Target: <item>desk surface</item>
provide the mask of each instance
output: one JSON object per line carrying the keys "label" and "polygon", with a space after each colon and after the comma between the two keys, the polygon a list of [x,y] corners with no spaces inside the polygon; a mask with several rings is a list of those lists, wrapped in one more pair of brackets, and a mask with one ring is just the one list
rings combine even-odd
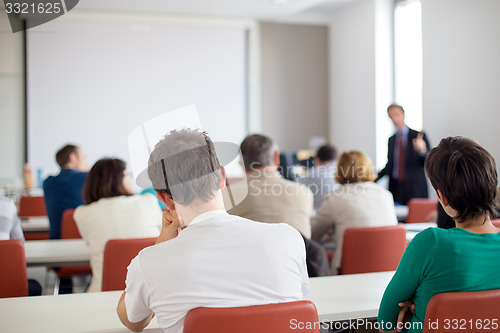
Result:
{"label": "desk surface", "polygon": [[[116,306],[122,291],[96,293],[0,299],[0,331],[24,333],[39,332],[61,333],[74,332],[102,332],[129,332],[119,321],[116,315]],[[311,292],[305,298],[314,302],[317,307],[320,321],[333,320],[344,320],[358,318],[376,317],[382,295],[394,272],[375,273],[311,278]],[[145,332],[162,332],[158,328],[157,322],[154,318]]]}
{"label": "desk surface", "polygon": [[65,240],[43,240],[25,241],[25,253],[27,266],[38,266],[42,265],[49,266],[80,265],[88,265],[90,258],[90,251],[84,240],[80,239],[69,239]]}
{"label": "desk surface", "polygon": [[48,217],[44,216],[42,217],[31,217],[26,219],[22,219],[21,222],[21,227],[24,233],[25,232],[46,232],[50,230],[50,226]]}
{"label": "desk surface", "polygon": [[[25,246],[26,260],[28,266],[54,266],[77,265],[88,265],[90,258],[89,250],[85,242],[81,239],[70,239],[68,240],[46,240],[26,241]],[[434,227],[437,225],[433,223],[413,223],[409,224],[404,224],[407,230],[407,240],[410,241],[419,232],[429,227]]]}

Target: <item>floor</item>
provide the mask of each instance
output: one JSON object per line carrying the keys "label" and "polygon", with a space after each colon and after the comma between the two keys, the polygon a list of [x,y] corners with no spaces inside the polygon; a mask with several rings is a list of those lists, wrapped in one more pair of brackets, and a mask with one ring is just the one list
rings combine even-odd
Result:
{"label": "floor", "polygon": [[[38,267],[28,267],[27,271],[28,279],[33,279],[39,282],[42,287],[42,295],[53,295],[56,278],[56,274],[50,270],[47,271],[46,267],[42,266]],[[87,276],[77,276],[72,278],[73,284],[73,293],[84,293],[86,289],[90,282],[91,276],[89,275]]]}

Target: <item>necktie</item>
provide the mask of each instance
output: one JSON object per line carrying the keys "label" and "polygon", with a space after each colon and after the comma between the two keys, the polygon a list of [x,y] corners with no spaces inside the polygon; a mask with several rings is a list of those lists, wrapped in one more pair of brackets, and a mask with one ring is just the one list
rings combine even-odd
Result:
{"label": "necktie", "polygon": [[398,150],[398,181],[400,182],[404,181],[405,177],[405,162],[406,156],[405,154],[406,148],[403,141],[403,137],[402,133],[398,133],[398,140],[397,144]]}

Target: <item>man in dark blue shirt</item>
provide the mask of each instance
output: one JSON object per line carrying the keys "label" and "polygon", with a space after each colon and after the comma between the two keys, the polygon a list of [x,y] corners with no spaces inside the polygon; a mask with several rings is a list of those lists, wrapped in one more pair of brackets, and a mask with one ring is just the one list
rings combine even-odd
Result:
{"label": "man in dark blue shirt", "polygon": [[66,145],[57,152],[56,156],[56,160],[62,171],[56,176],[50,176],[44,181],[43,186],[46,206],[50,224],[50,239],[60,239],[61,235],[61,220],[64,210],[74,208],[85,203],[82,201],[82,188],[86,178],[88,169],[88,165],[83,152],[79,147],[72,145]]}

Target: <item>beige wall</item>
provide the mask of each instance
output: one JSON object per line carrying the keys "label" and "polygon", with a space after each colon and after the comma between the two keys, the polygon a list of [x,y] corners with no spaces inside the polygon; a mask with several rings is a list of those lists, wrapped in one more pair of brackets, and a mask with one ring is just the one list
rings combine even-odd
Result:
{"label": "beige wall", "polygon": [[0,14],[0,128],[0,185],[13,185],[16,180],[20,183],[23,171],[24,153],[24,118],[23,85],[23,63],[22,32],[12,33],[8,18],[4,10]]}
{"label": "beige wall", "polygon": [[315,26],[269,23],[264,22],[260,24],[261,42],[262,132],[275,140],[282,150],[295,150],[309,147],[309,138],[316,136],[322,136],[328,139],[328,92],[328,26]]}
{"label": "beige wall", "polygon": [[375,162],[376,150],[376,128],[375,63],[375,0],[367,0],[353,3],[336,11],[330,24],[330,96],[331,100],[330,115],[330,137],[333,144],[337,145],[340,151],[353,149],[365,151]]}
{"label": "beige wall", "polygon": [[500,154],[499,135],[500,113],[500,0],[422,0],[423,50],[423,125],[429,135],[433,145],[437,145],[442,137],[459,135],[469,137],[477,141],[490,151],[497,162],[497,167],[500,166]]}

